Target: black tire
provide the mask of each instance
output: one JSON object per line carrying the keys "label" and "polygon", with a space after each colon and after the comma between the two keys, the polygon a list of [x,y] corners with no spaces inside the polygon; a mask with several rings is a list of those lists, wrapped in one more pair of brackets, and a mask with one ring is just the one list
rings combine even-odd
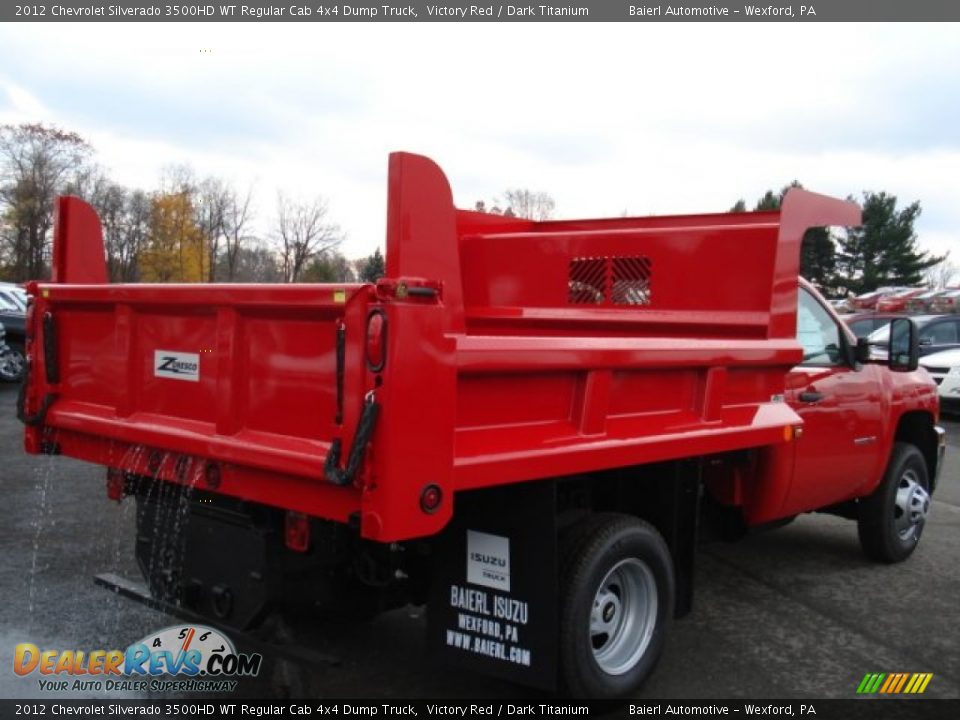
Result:
{"label": "black tire", "polygon": [[[564,534],[561,544],[563,550],[560,583],[560,669],[565,688],[573,697],[598,698],[620,698],[636,690],[651,672],[661,654],[674,613],[675,584],[672,559],[663,538],[651,525],[634,517],[615,514],[597,514],[582,520]],[[611,627],[610,633],[598,630],[598,626]],[[656,605],[648,601],[654,597]]]}
{"label": "black tire", "polygon": [[862,549],[869,558],[879,562],[892,563],[903,561],[915,550],[921,536],[930,504],[928,471],[924,457],[917,447],[908,443],[898,442],[894,446],[888,466],[881,482],[873,494],[860,500],[858,504],[858,531]]}
{"label": "black tire", "polygon": [[9,348],[10,355],[6,355],[0,359],[0,380],[11,383],[20,382],[23,376],[25,368],[25,347],[20,341],[6,341]]}

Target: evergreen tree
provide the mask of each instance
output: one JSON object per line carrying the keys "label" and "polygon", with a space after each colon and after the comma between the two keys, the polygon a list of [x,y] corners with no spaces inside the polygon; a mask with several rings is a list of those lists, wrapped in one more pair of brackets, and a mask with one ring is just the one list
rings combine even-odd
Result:
{"label": "evergreen tree", "polygon": [[384,258],[378,247],[374,253],[360,263],[359,273],[359,279],[361,282],[374,283],[385,274],[385,265]]}
{"label": "evergreen tree", "polygon": [[[804,235],[801,251],[800,274],[820,288],[828,293],[833,290],[832,284],[836,267],[835,254],[835,246],[829,232],[824,228],[812,228]],[[777,193],[772,190],[767,190],[754,206],[754,211],[775,211],[780,209],[784,197],[790,189],[803,187],[799,181],[794,180]],[[731,208],[731,212],[744,212],[747,204],[741,199]]]}
{"label": "evergreen tree", "polygon": [[921,213],[919,201],[897,211],[897,197],[883,192],[876,193],[865,191],[863,195],[863,226],[850,230],[845,238],[840,238],[837,259],[837,270],[847,289],[857,294],[871,291],[886,285],[911,286],[923,282],[924,271],[944,260],[918,249],[914,223]]}
{"label": "evergreen tree", "polygon": [[795,186],[800,186],[795,181],[794,185],[784,187],[779,194],[774,194],[773,190],[767,190],[765,194],[759,199],[754,208],[754,211],[775,211],[780,209],[783,197],[789,188]]}
{"label": "evergreen tree", "polygon": [[800,274],[828,295],[836,292],[836,247],[828,228],[817,227],[808,229],[803,238],[801,249]]}

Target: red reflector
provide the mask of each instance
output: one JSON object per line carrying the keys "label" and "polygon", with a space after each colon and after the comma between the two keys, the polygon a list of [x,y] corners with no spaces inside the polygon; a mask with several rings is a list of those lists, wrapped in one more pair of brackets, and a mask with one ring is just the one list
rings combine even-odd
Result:
{"label": "red reflector", "polygon": [[442,501],[442,490],[436,485],[431,484],[423,489],[420,500],[421,509],[426,513],[433,513],[438,509]]}
{"label": "red reflector", "polygon": [[307,516],[301,513],[291,512],[287,511],[285,518],[285,543],[287,548],[293,551],[300,552],[304,552],[308,549],[310,540],[310,529],[309,520]]}
{"label": "red reflector", "polygon": [[108,498],[115,501],[120,502],[125,495],[125,480],[123,471],[115,468],[108,468],[106,486]]}
{"label": "red reflector", "polygon": [[367,322],[366,345],[366,358],[368,366],[371,372],[382,372],[385,363],[386,341],[386,318],[382,310],[375,310],[370,313]]}

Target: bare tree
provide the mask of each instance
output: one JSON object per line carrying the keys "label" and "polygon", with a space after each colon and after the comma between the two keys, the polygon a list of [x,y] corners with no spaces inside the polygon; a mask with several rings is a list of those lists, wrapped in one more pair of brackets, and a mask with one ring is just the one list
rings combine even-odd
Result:
{"label": "bare tree", "polygon": [[139,261],[140,255],[148,240],[151,222],[152,198],[147,192],[137,189],[127,193],[125,205],[125,222],[122,234],[118,236],[116,244],[108,249],[109,261],[113,263],[111,278],[121,282],[133,282],[139,280]]}
{"label": "bare tree", "polygon": [[501,201],[495,199],[489,206],[484,200],[480,200],[475,203],[475,208],[477,212],[501,215],[505,217],[518,217],[538,221],[548,220],[552,217],[555,209],[555,201],[549,193],[534,191],[524,188],[506,189],[502,202],[505,207],[501,207]]}
{"label": "bare tree", "polygon": [[189,164],[166,164],[161,171],[159,192],[163,194],[178,194],[187,193],[192,199],[198,184],[194,171]]}
{"label": "bare tree", "polygon": [[548,193],[535,191],[523,188],[516,188],[505,191],[505,198],[508,209],[513,215],[523,218],[539,221],[547,220],[551,218],[555,209],[555,201]]}
{"label": "bare tree", "polygon": [[78,134],[39,124],[0,125],[0,199],[6,226],[3,254],[7,262],[9,275],[18,281],[45,276],[54,198],[85,165],[92,149]]}
{"label": "bare tree", "polygon": [[[238,247],[234,257],[233,275],[229,280],[237,282],[276,283],[283,281],[279,259],[274,250],[252,237],[246,239],[243,245]],[[218,259],[221,265],[220,278],[227,277],[227,271],[225,267],[227,256],[225,252]]]}
{"label": "bare tree", "polygon": [[224,267],[227,281],[233,281],[237,278],[238,262],[241,249],[253,238],[248,231],[248,227],[252,219],[252,211],[251,206],[253,189],[249,186],[245,195],[241,197],[235,190],[231,190],[224,214]]}
{"label": "bare tree", "polygon": [[116,259],[121,247],[125,244],[126,229],[127,191],[124,187],[110,180],[100,168],[93,168],[91,172],[84,174],[68,192],[79,196],[91,204],[96,210],[102,226],[108,272],[108,276],[113,280],[117,280],[120,273]]}
{"label": "bare tree", "polygon": [[231,203],[232,189],[223,180],[209,175],[199,183],[196,189],[196,197],[194,207],[197,225],[203,237],[208,256],[206,272],[208,282],[215,282],[217,266],[216,260],[220,252],[221,240],[226,235],[226,216]]}
{"label": "bare tree", "polygon": [[148,194],[140,190],[131,190],[111,180],[100,166],[90,165],[79,172],[63,190],[64,193],[78,196],[88,202],[96,209],[103,231],[108,276],[112,282],[129,282],[138,280],[138,259],[149,233],[151,205],[151,199]]}
{"label": "bare tree", "polygon": [[933,289],[944,289],[951,286],[957,279],[958,274],[960,274],[956,265],[950,261],[950,253],[948,250],[940,262],[924,271],[924,281]]}
{"label": "bare tree", "polygon": [[280,243],[281,259],[284,278],[286,282],[296,282],[308,260],[313,257],[324,253],[340,244],[343,238],[339,227],[327,221],[328,213],[328,206],[325,198],[319,197],[309,201],[299,202],[292,200],[280,192],[278,197],[276,233]]}

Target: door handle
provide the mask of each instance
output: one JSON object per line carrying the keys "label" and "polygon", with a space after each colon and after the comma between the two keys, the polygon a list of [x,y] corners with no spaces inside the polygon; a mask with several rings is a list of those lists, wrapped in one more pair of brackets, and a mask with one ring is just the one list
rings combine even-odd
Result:
{"label": "door handle", "polygon": [[798,398],[801,402],[810,403],[814,403],[819,401],[824,398],[824,394],[817,391],[806,391],[799,394]]}

